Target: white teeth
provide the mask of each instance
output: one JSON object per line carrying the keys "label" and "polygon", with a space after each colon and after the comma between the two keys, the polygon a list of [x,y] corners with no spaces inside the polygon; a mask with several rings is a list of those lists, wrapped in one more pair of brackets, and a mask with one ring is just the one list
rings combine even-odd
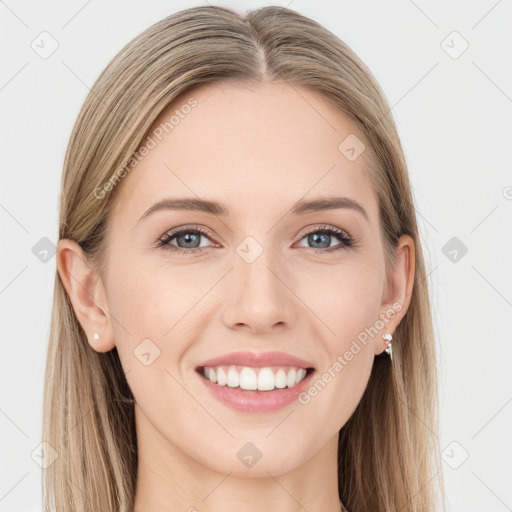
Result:
{"label": "white teeth", "polygon": [[222,386],[226,385],[227,381],[227,377],[226,374],[223,369],[219,367],[217,370],[217,383]]}
{"label": "white teeth", "polygon": [[274,389],[275,385],[275,378],[274,374],[270,368],[264,368],[260,370],[258,377],[258,390],[263,391],[270,390]]}
{"label": "white teeth", "polygon": [[256,390],[258,386],[258,379],[256,374],[253,369],[248,367],[244,367],[240,373],[240,388],[247,390]]}
{"label": "white teeth", "polygon": [[295,384],[298,384],[304,378],[306,374],[306,370],[302,368],[298,370],[296,374]]}
{"label": "white teeth", "polygon": [[287,379],[285,371],[283,369],[279,369],[275,377],[275,384],[276,388],[285,388],[287,384]]}
{"label": "white teeth", "polygon": [[295,383],[296,379],[296,372],[295,368],[293,368],[288,372],[287,379],[287,383],[288,387],[292,387]]}
{"label": "white teeth", "polygon": [[307,373],[306,369],[290,367],[277,368],[277,372],[269,367],[260,368],[242,367],[235,367],[235,364],[228,367],[204,367],[203,372],[204,376],[212,382],[221,386],[225,386],[247,390],[271,391],[276,388],[281,389],[287,387],[291,388],[301,382],[305,377]]}
{"label": "white teeth", "polygon": [[228,371],[227,378],[227,386],[232,387],[238,387],[240,384],[240,377],[238,373],[234,368],[230,368]]}

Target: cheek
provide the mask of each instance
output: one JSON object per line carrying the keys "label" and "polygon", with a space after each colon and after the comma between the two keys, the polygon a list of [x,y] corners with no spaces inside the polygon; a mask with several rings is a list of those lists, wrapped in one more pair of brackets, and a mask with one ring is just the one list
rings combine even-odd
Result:
{"label": "cheek", "polygon": [[351,340],[372,326],[378,319],[378,312],[381,301],[382,287],[380,271],[376,263],[365,265],[343,265],[327,267],[321,271],[317,271],[309,278],[304,276],[297,281],[300,297],[305,297],[304,301],[320,322],[321,327],[321,339],[325,340],[329,353],[333,356],[350,345]]}
{"label": "cheek", "polygon": [[[326,355],[323,359],[323,363],[301,401],[308,409],[308,417],[323,425],[326,431],[333,433],[346,423],[355,410],[361,399],[367,386],[373,365],[375,332],[372,327],[378,319],[378,307],[380,303],[380,289],[374,278],[369,278],[366,273],[345,275],[341,281],[324,286],[325,294],[319,294],[312,309],[321,312],[322,326],[317,336],[323,346]],[[323,323],[329,327],[324,329]]]}
{"label": "cheek", "polygon": [[120,272],[122,267],[118,267],[118,272],[112,276],[112,292],[109,297],[111,304],[111,310],[115,319],[114,325],[118,334],[124,339],[130,333],[131,342],[135,342],[139,337],[150,337],[157,333],[162,334],[163,327],[154,322],[157,317],[156,310],[162,301],[161,297],[165,290],[156,274],[146,273],[137,273],[136,269],[132,266],[128,272]]}
{"label": "cheek", "polygon": [[[373,328],[378,319],[382,291],[381,270],[377,262],[367,264],[332,267],[325,274],[317,273],[315,277],[315,287],[311,287],[307,303],[321,320],[316,336],[323,346],[327,357],[323,359],[323,366],[317,374],[311,397],[305,397],[305,402],[314,400],[315,416],[320,416],[329,409],[333,414],[323,419],[335,429],[344,423],[355,409],[366,388],[374,360],[374,346],[376,332]],[[318,393],[319,399],[313,398]]]}
{"label": "cheek", "polygon": [[203,302],[201,300],[211,285],[198,279],[198,273],[190,270],[186,271],[178,265],[173,266],[166,262],[151,263],[133,258],[118,261],[116,266],[109,274],[109,310],[112,316],[117,348],[124,366],[127,370],[133,366],[133,358],[143,351],[158,355],[153,366],[171,369],[177,365],[182,355],[201,331]]}
{"label": "cheek", "polygon": [[150,353],[150,359],[156,361],[152,366],[158,365],[161,358],[165,338],[164,333],[169,330],[172,325],[172,315],[170,310],[165,316],[165,309],[173,304],[169,300],[170,290],[162,279],[160,274],[150,270],[135,259],[126,258],[116,258],[116,264],[110,267],[108,282],[109,289],[108,300],[116,346],[121,360],[126,371],[144,365],[143,360],[149,357],[140,355]]}
{"label": "cheek", "polygon": [[178,363],[196,335],[187,326],[187,319],[195,316],[187,313],[204,292],[191,285],[190,278],[185,279],[181,270],[168,267],[154,266],[150,267],[134,260],[120,262],[110,274],[110,284],[112,292],[109,296],[117,349],[128,383],[140,408],[163,433],[167,421],[170,425],[170,415],[172,411],[185,410],[198,414],[195,402],[190,402],[190,397],[179,384],[183,379]]}

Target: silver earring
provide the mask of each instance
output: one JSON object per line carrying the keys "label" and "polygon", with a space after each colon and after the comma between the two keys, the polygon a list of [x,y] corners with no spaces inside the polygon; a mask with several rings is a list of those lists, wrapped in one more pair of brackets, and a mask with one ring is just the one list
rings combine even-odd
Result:
{"label": "silver earring", "polygon": [[391,340],[392,342],[393,337],[391,334],[387,333],[386,334],[382,334],[382,337],[387,345],[385,351],[390,357],[392,360],[392,345]]}
{"label": "silver earring", "polygon": [[97,340],[99,339],[99,335],[96,331],[93,336],[94,339]]}

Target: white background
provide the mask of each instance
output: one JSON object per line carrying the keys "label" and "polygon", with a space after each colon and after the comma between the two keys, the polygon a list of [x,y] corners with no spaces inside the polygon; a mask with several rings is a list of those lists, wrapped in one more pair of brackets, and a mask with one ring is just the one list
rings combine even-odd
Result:
{"label": "white background", "polygon": [[[512,143],[512,6],[510,1],[352,1],[275,1],[317,20],[345,41],[371,69],[387,96],[400,133],[409,166],[429,275],[439,348],[441,387],[441,436],[449,511],[512,511],[512,338],[511,334],[512,314],[512,170],[510,154]],[[0,65],[1,151],[0,215],[2,243],[0,273],[1,342],[0,369],[0,512],[37,511],[41,509],[40,469],[30,456],[41,440],[42,389],[56,257],[43,264],[31,250],[43,236],[57,243],[58,197],[64,153],[74,121],[91,85],[118,50],[148,26],[174,12],[202,2],[137,1],[26,1],[0,0]],[[42,31],[48,31],[60,46],[48,59],[42,59],[30,46]],[[443,246],[455,236],[469,249],[456,263],[443,254]],[[231,2],[211,2],[245,11],[273,2]],[[457,31],[470,47],[456,59],[448,54],[462,50],[463,41],[451,32]]]}

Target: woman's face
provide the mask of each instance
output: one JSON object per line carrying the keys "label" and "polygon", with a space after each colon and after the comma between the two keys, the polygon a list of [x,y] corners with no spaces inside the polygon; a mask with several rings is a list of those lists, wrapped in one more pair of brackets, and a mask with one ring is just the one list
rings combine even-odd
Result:
{"label": "woman's face", "polygon": [[[366,387],[374,359],[386,347],[379,333],[394,331],[399,316],[389,319],[392,301],[385,297],[384,263],[377,200],[363,169],[359,132],[352,123],[308,89],[272,83],[250,89],[224,83],[201,88],[175,102],[158,119],[135,168],[122,179],[109,226],[111,233],[104,287],[115,343],[135,400],[139,442],[158,446],[159,452],[180,453],[203,466],[225,473],[256,476],[278,475],[303,464],[333,440],[354,411]],[[299,386],[300,397],[292,386],[263,391],[235,390],[236,373],[231,372],[231,386],[206,381],[201,367],[207,360],[241,351],[257,354],[279,352],[305,360],[314,369]],[[276,375],[281,366],[289,382],[291,362],[280,360],[254,362],[231,359],[238,370],[249,365],[257,376],[264,365]],[[178,199],[218,203],[225,210],[160,207],[145,213],[159,202]],[[295,204],[341,197],[350,199],[361,207],[307,208],[294,212]],[[178,228],[184,233],[167,237],[165,245],[160,245],[166,234]],[[228,401],[222,400],[212,388],[224,390]],[[251,369],[242,372],[250,388]],[[325,227],[343,233],[322,232]],[[378,322],[388,315],[386,327]]]}

